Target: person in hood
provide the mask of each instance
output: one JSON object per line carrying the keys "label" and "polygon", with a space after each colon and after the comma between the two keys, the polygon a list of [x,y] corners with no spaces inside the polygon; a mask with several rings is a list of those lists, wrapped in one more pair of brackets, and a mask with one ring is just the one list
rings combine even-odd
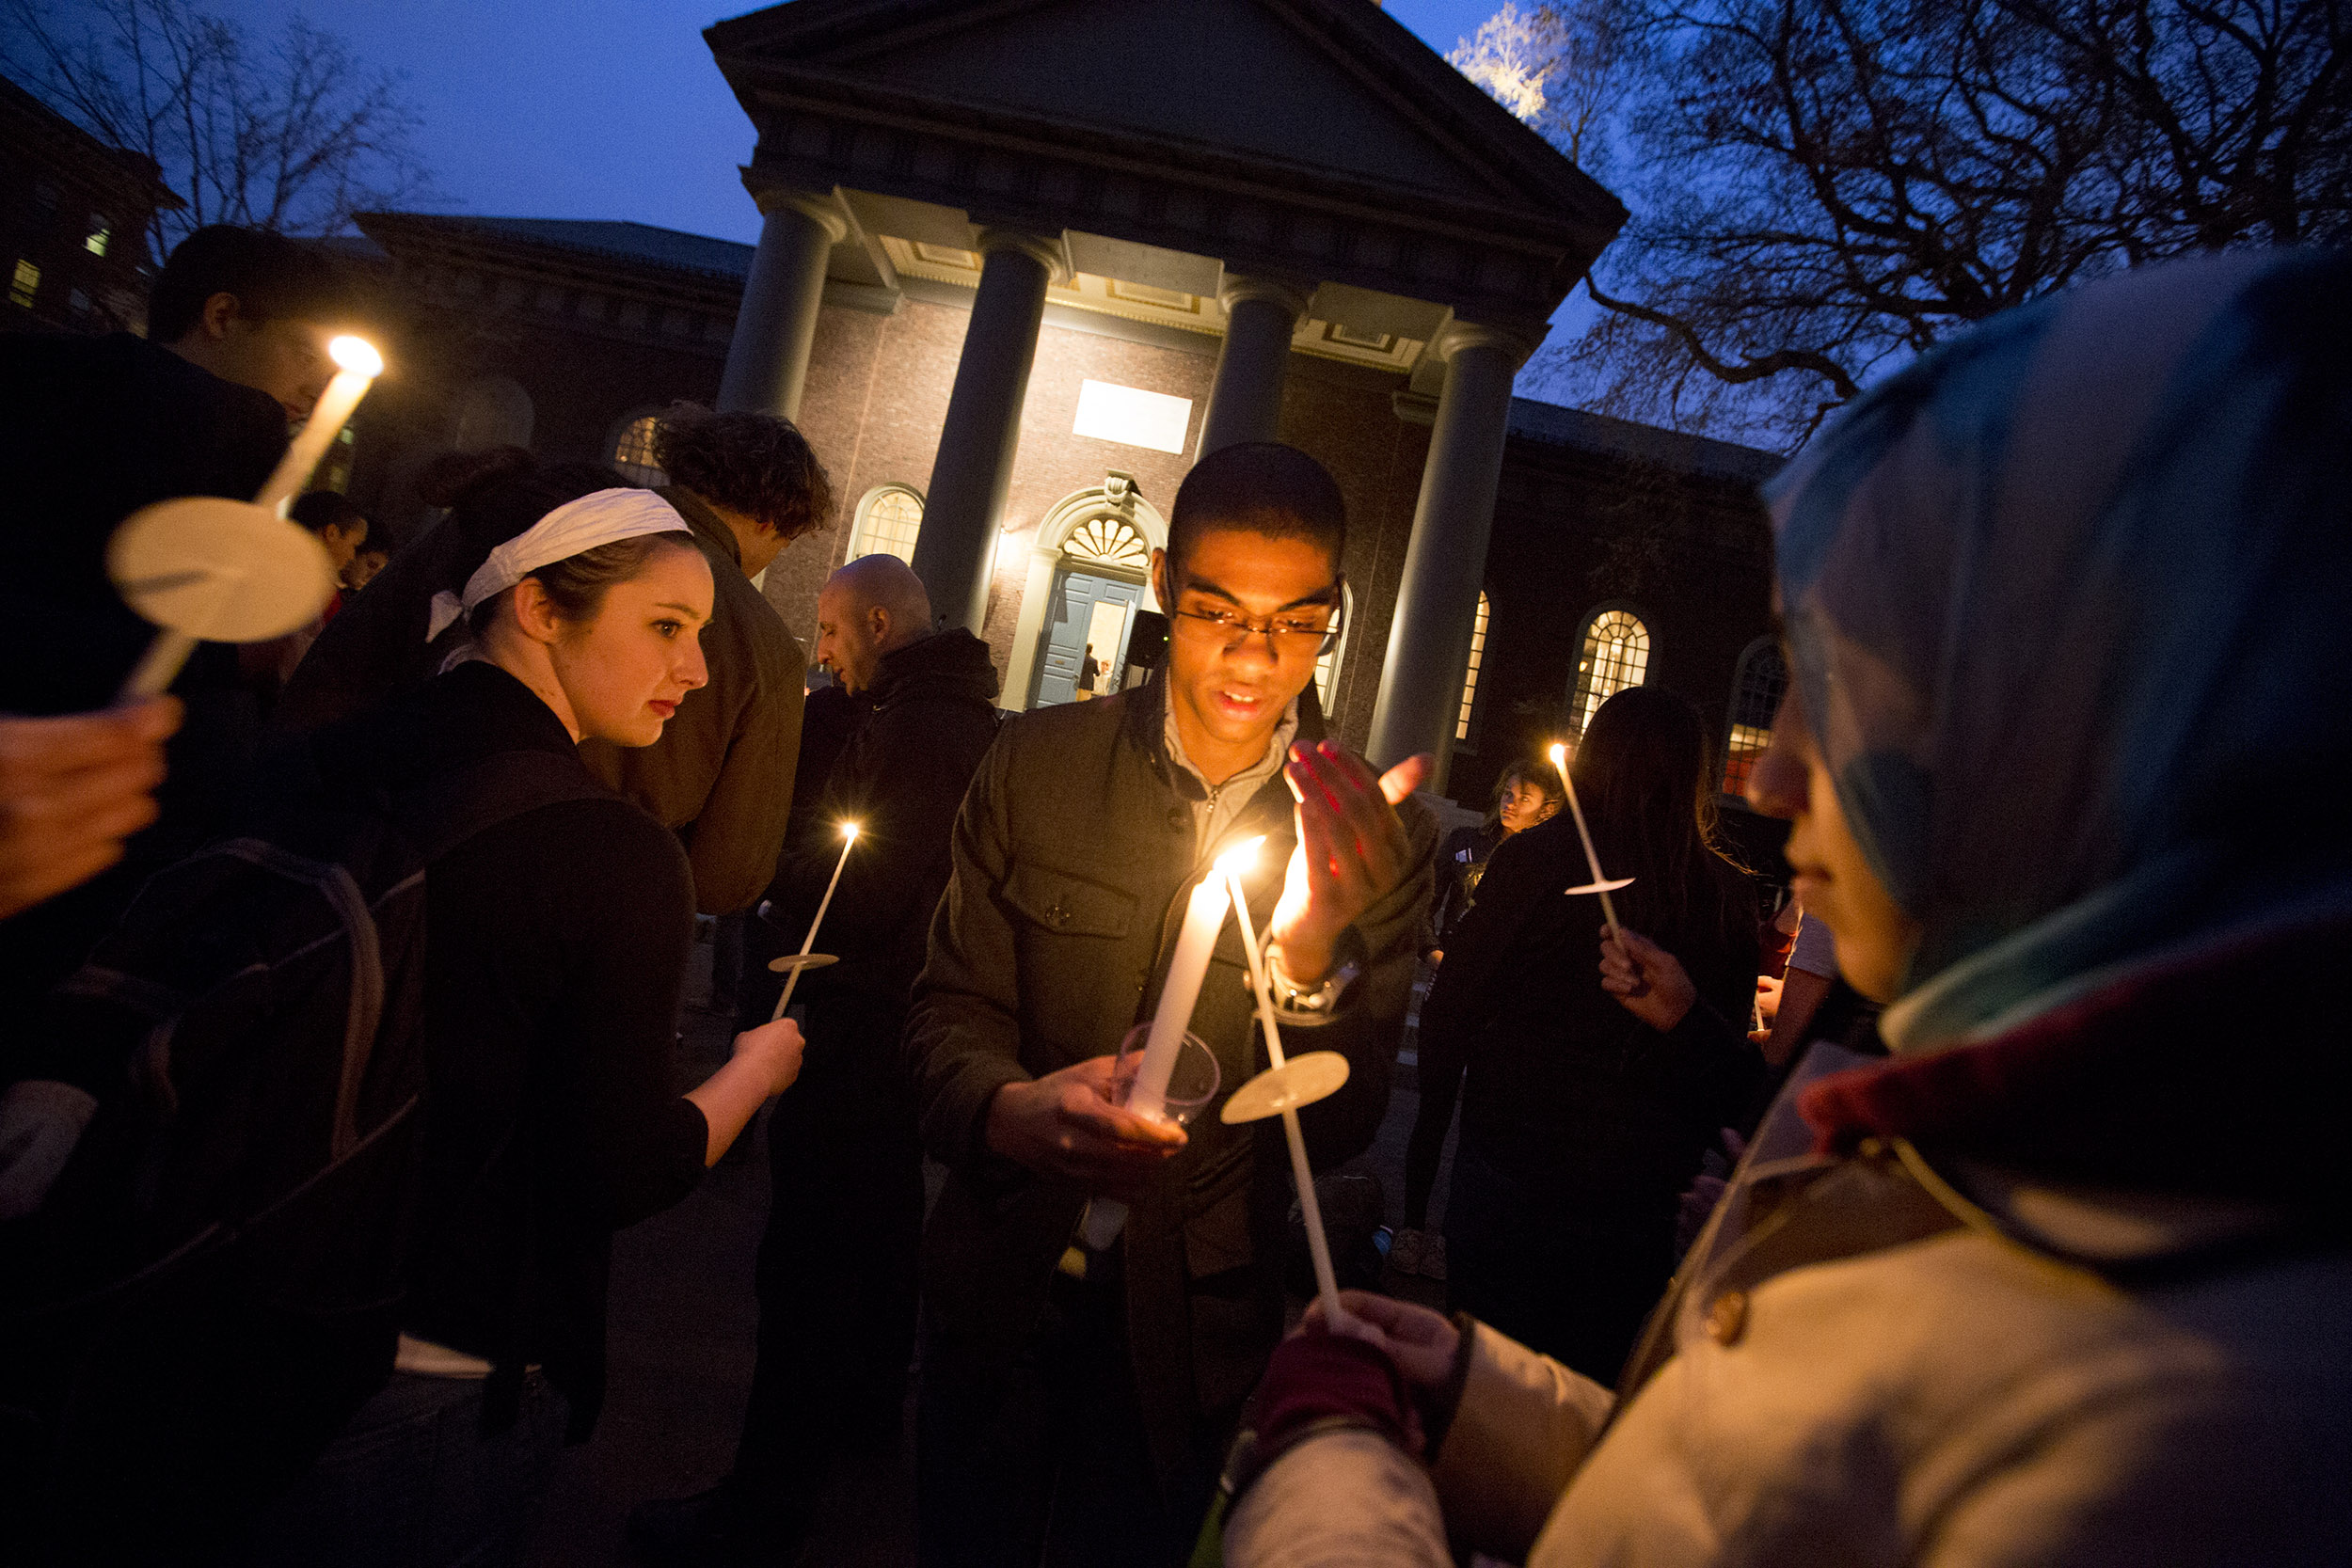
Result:
{"label": "person in hood", "polygon": [[1589,1563],[2312,1564],[2352,1558],[2352,1185],[2340,1151],[2341,984],[2352,945],[2352,850],[2323,824],[2352,753],[2352,256],[2257,250],[2134,271],[2000,316],[1880,383],[1769,487],[1793,684],[1750,800],[1794,823],[1787,851],[1806,912],[1832,930],[1843,977],[1885,1007],[1882,1061],[1815,1044],[1757,1136],[1613,1392],[1472,1323],[1360,1295],[1366,1336],[1301,1335],[1276,1359],[1222,1538],[1226,1563],[1440,1563],[1474,1550],[1540,1568]]}
{"label": "person in hood", "polygon": [[[810,1031],[824,1041],[769,1122],[772,1205],[755,1275],[761,1310],[755,1380],[734,1470],[720,1485],[691,1497],[646,1505],[631,1519],[631,1540],[657,1564],[787,1561],[805,1530],[833,1457],[853,1443],[890,1444],[897,1437],[914,1338],[924,1193],[914,1112],[897,1073],[897,1050],[932,915],[948,879],[950,833],[968,784],[995,736],[997,678],[986,644],[961,627],[937,631],[925,588],[898,557],[876,554],[840,567],[819,595],[818,657],[871,711],[837,756],[771,889],[768,920],[796,951],[838,863],[842,868],[818,944],[840,962],[806,974],[794,994],[807,1004]],[[859,829],[844,864],[843,826]]]}

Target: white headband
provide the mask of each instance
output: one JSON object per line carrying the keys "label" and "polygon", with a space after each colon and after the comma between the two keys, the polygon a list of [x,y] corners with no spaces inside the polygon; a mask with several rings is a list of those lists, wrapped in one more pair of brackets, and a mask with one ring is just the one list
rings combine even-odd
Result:
{"label": "white headband", "polygon": [[591,493],[552,510],[523,532],[495,547],[468,581],[462,596],[443,591],[433,596],[426,641],[436,641],[452,623],[539,568],[620,540],[668,531],[691,531],[670,503],[646,489],[616,488]]}

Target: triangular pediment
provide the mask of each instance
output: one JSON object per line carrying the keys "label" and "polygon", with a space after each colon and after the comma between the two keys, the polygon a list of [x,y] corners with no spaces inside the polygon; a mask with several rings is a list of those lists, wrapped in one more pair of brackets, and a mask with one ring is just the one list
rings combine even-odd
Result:
{"label": "triangular pediment", "polygon": [[949,5],[882,0],[797,0],[712,27],[708,39],[721,56],[818,71],[913,99],[1084,127],[1093,133],[1209,150],[1275,168],[1306,167],[1376,185],[1501,206],[1598,213],[1615,203],[1557,153],[1368,0],[1016,0]]}

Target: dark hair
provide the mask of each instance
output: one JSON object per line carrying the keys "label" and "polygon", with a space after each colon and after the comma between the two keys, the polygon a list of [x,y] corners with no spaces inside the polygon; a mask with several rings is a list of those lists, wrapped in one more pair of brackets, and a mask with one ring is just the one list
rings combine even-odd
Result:
{"label": "dark hair", "polygon": [[368,531],[370,525],[366,514],[345,495],[330,490],[307,492],[294,500],[289,510],[289,519],[315,534],[331,525],[344,533]]}
{"label": "dark hair", "polygon": [[351,309],[350,292],[339,268],[318,250],[280,234],[226,225],[211,225],[194,230],[172,250],[151,289],[148,310],[150,341],[164,344],[177,342],[198,325],[207,300],[224,292],[236,297],[241,317],[252,322],[278,319],[329,320]]}
{"label": "dark hair", "polygon": [[1176,588],[1186,558],[1200,533],[1218,528],[1243,530],[1277,539],[1302,539],[1322,546],[1329,556],[1335,578],[1341,570],[1346,537],[1345,502],[1334,479],[1319,462],[1295,448],[1278,442],[1249,442],[1223,447],[1198,461],[1181,484],[1171,508],[1167,550],[1171,589]]}
{"label": "dark hair", "polygon": [[1632,876],[1635,883],[1616,895],[1622,920],[1672,950],[1711,945],[1726,937],[1754,936],[1756,906],[1740,874],[1718,845],[1712,752],[1704,718],[1691,700],[1660,688],[1637,685],[1612,695],[1594,715],[1571,764],[1572,776],[1605,869],[1611,877]]}
{"label": "dark hair", "polygon": [[656,426],[653,456],[670,483],[725,508],[747,515],[788,542],[826,525],[835,506],[832,482],[807,441],[793,422],[775,416],[752,412],[713,413],[693,404],[675,404]]}
{"label": "dark hair", "polygon": [[1521,758],[1508,765],[1496,781],[1485,824],[1490,828],[1499,823],[1503,797],[1515,784],[1530,784],[1543,792],[1554,801],[1565,804],[1565,791],[1558,773],[1547,761]]}

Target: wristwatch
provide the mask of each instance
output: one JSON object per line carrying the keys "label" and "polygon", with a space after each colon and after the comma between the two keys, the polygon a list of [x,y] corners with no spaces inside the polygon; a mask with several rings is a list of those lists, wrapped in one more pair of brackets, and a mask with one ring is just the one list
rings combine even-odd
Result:
{"label": "wristwatch", "polygon": [[1351,958],[1339,960],[1319,986],[1302,988],[1290,977],[1282,963],[1279,946],[1268,949],[1268,976],[1275,1005],[1282,1023],[1295,1027],[1312,1027],[1329,1023],[1334,1020],[1343,993],[1360,973],[1360,966]]}

